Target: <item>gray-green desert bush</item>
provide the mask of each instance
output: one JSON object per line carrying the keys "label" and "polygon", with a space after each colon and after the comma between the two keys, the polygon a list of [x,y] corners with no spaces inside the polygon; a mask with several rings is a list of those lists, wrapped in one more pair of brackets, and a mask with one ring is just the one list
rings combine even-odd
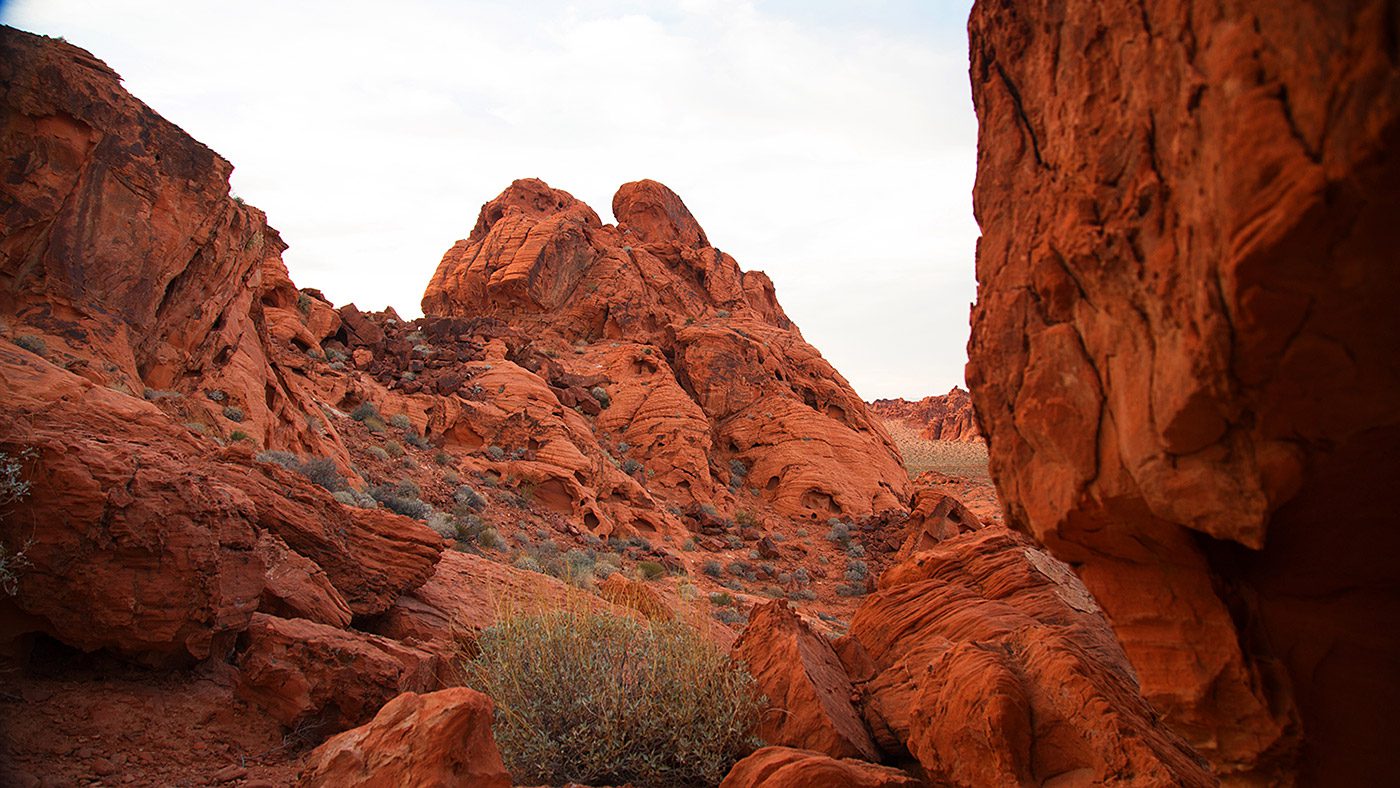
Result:
{"label": "gray-green desert bush", "polygon": [[495,738],[516,782],[528,784],[576,782],[595,785],[684,786],[717,784],[735,762],[759,744],[752,734],[764,704],[747,672],[696,630],[678,622],[646,623],[591,610],[559,610],[506,616],[477,636],[478,655],[463,663],[466,684],[491,696],[496,703]]}

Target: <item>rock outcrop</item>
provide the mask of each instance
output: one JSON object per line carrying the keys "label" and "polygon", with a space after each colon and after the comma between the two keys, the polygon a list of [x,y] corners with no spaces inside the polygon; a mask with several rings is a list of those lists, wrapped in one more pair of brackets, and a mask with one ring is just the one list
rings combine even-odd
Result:
{"label": "rock outcrop", "polygon": [[462,687],[426,694],[406,693],[385,704],[373,720],[361,727],[336,735],[311,753],[300,786],[328,788],[386,786],[469,786],[484,788],[507,788],[512,784],[491,734],[493,704],[487,696]]}
{"label": "rock outcrop", "polygon": [[1085,782],[1148,785],[1208,785],[1214,782],[1204,764],[1141,698],[1136,677],[1097,604],[1070,569],[1016,534],[1000,527],[944,539],[881,574],[877,592],[864,602],[851,622],[850,633],[835,645],[862,699],[865,718],[881,751],[892,756],[911,754],[934,782],[963,786],[1040,784],[1070,775]]}
{"label": "rock outcrop", "polygon": [[776,600],[754,608],[744,633],[734,647],[734,657],[746,666],[769,705],[756,736],[767,744],[816,751],[835,758],[858,758],[873,762],[880,759],[865,725],[852,703],[853,688],[837,655],[825,638],[812,631],[785,601]]}
{"label": "rock outcrop", "polygon": [[1400,278],[1394,270],[1400,230],[1392,215],[1400,195],[1400,90],[1394,3],[1243,2],[1225,5],[1022,1],[977,3],[971,17],[971,79],[980,126],[975,208],[982,229],[968,379],[1011,525],[1028,530],[1075,567],[1107,611],[1151,701],[1228,777],[1341,785],[1400,781],[1389,719],[1400,700],[1400,597],[1393,557],[1400,546],[1400,355]]}
{"label": "rock outcrop", "polygon": [[722,782],[720,788],[913,788],[926,784],[906,773],[892,768],[853,759],[838,759],[816,752],[786,747],[764,747],[738,762]]}
{"label": "rock outcrop", "polygon": [[[447,251],[423,298],[423,311],[431,317],[497,319],[528,332],[551,357],[540,376],[565,392],[583,388],[573,399],[597,412],[593,429],[611,441],[629,444],[633,458],[650,479],[647,492],[614,485],[614,495],[629,499],[630,507],[655,493],[731,510],[753,490],[779,514],[822,522],[831,517],[856,517],[904,505],[910,490],[893,444],[843,378],[806,342],[778,305],[771,282],[761,272],[743,272],[732,258],[712,246],[678,196],[657,182],[643,181],[624,185],[613,200],[618,225],[603,225],[592,210],[568,194],[536,180],[520,180],[483,208],[472,234]],[[601,519],[615,516],[579,492],[574,476],[590,474],[584,456],[569,464],[557,457],[558,472],[539,481]],[[539,421],[560,412],[560,398],[542,381],[537,385]],[[480,384],[512,387],[494,361]],[[588,427],[571,409],[563,409],[563,421]],[[606,407],[588,403],[590,389]]]}
{"label": "rock outcrop", "polygon": [[26,632],[42,632],[83,650],[109,649],[148,663],[170,664],[224,655],[258,609],[316,617],[344,626],[353,614],[370,615],[384,611],[403,593],[428,579],[442,549],[442,538],[417,522],[382,511],[347,508],[301,477],[255,461],[247,447],[212,448],[197,433],[172,423],[155,405],[90,382],[12,345],[0,342],[0,382],[7,394],[0,414],[0,449],[14,456],[27,448],[35,451],[29,495],[0,522],[0,541],[25,550],[27,566],[15,596],[0,599],[0,605],[13,605],[23,614],[4,633],[8,641]]}
{"label": "rock outcrop", "polygon": [[909,401],[902,399],[878,399],[869,403],[870,411],[880,419],[901,421],[917,429],[922,440],[967,441],[979,440],[982,438],[969,392],[956,386],[945,395],[926,397],[917,401]]}

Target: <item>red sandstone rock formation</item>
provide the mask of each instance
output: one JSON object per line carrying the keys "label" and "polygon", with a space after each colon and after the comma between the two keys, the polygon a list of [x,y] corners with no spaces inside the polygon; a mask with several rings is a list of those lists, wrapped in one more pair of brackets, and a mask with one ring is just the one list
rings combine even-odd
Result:
{"label": "red sandstone rock formation", "polygon": [[877,745],[886,755],[912,754],[934,782],[963,786],[1039,784],[1069,775],[1086,782],[1144,785],[1208,785],[1214,782],[1203,763],[1140,697],[1135,676],[1098,606],[1069,568],[1038,549],[1025,538],[1001,528],[990,528],[938,542],[881,574],[877,592],[862,604],[837,650],[862,697],[865,716]]}
{"label": "red sandstone rock formation", "polygon": [[859,758],[875,762],[880,757],[858,712],[852,705],[853,689],[840,661],[825,638],[812,631],[784,600],[775,600],[754,609],[743,635],[735,645],[734,654],[755,678],[757,689],[769,700],[769,708],[756,735],[767,744],[817,751],[835,758]]}
{"label": "red sandstone rock formation", "polygon": [[947,395],[931,396],[913,402],[901,399],[878,399],[868,404],[872,413],[882,420],[896,420],[904,422],[919,430],[919,437],[925,440],[969,441],[982,439],[969,393],[955,386]]}
{"label": "red sandstone rock formation", "polygon": [[[713,247],[678,197],[659,183],[644,181],[624,185],[613,200],[618,226],[603,225],[589,207],[537,180],[521,180],[485,206],[471,235],[446,253],[422,300],[426,315],[496,318],[526,330],[555,352],[566,377],[597,375],[610,403],[595,419],[598,433],[633,446],[633,456],[655,476],[655,489],[728,509],[735,494],[754,488],[778,513],[823,522],[830,517],[858,516],[902,505],[910,492],[892,443],[842,377],[805,341],[778,305],[771,282],[760,272],[742,272],[733,259]],[[581,470],[561,464],[559,474],[540,483],[557,485],[563,495],[579,498],[569,477]],[[557,405],[547,386],[538,385],[541,411]]]}
{"label": "red sandstone rock formation", "polygon": [[[223,654],[256,610],[290,611],[348,623],[349,614],[371,615],[387,609],[401,593],[427,580],[442,548],[442,539],[419,523],[386,512],[343,507],[305,479],[254,459],[246,448],[211,449],[198,434],[174,424],[153,404],[94,384],[15,347],[0,342],[0,382],[7,395],[0,417],[0,448],[13,455],[26,446],[36,450],[29,496],[0,522],[4,544],[26,547],[27,567],[15,597],[0,600],[20,613],[4,632],[4,641],[38,630],[87,651],[105,647],[147,662],[182,662]],[[293,583],[291,572],[305,576]]]}
{"label": "red sandstone rock formation", "polygon": [[[811,568],[810,578],[834,584],[812,555],[898,546],[901,535],[878,532],[906,521],[910,486],[887,435],[844,381],[786,319],[767,279],[716,250],[677,196],[652,181],[624,185],[613,203],[618,226],[603,226],[591,209],[537,181],[520,181],[484,208],[474,231],[446,255],[423,300],[429,317],[407,325],[395,314],[332,309],[314,290],[296,291],[280,262],[281,243],[259,213],[227,195],[228,164],[123,92],[110,70],[77,48],[8,30],[0,34],[5,158],[0,156],[0,315],[8,341],[0,344],[0,451],[37,447],[33,494],[4,515],[0,542],[25,546],[29,564],[13,598],[0,597],[1,639],[76,653],[100,650],[149,664],[190,664],[223,673],[228,693],[262,711],[211,709],[209,715],[262,715],[306,736],[363,722],[394,694],[436,687],[459,638],[495,619],[497,599],[573,598],[581,591],[480,557],[441,553],[445,536],[489,553],[488,524],[526,522],[512,537],[594,546],[615,535],[618,555],[678,572],[698,563],[679,543],[734,558],[755,551],[779,592],[809,589],[780,568]],[[782,734],[807,745],[917,759],[934,775],[967,782],[1097,776],[1196,783],[1200,775],[1184,749],[1153,721],[1101,620],[1057,565],[1020,542],[982,532],[941,541],[977,520],[952,503],[926,495],[916,501],[909,560],[891,570],[881,591],[863,606],[839,655],[861,686],[863,721],[855,716],[825,642],[775,609],[759,613],[744,649],[796,653],[800,666],[753,658],[800,725]],[[412,695],[317,759],[311,780],[397,780],[443,766],[439,735],[454,726]],[[735,768],[734,783],[904,785],[906,776],[872,765],[786,750],[765,750]],[[434,505],[433,528],[364,503],[361,485],[397,482]],[[305,458],[255,455],[254,446],[332,458],[342,499],[278,464]],[[835,517],[847,536],[809,546],[796,540]],[[968,729],[972,706],[997,710],[986,728]]]}
{"label": "red sandstone rock formation", "polygon": [[764,747],[738,762],[722,782],[720,788],[913,788],[926,784],[901,770],[852,759],[838,759],[816,752],[786,747]]}
{"label": "red sandstone rock formation", "polygon": [[310,754],[300,785],[305,787],[324,786],[328,788],[386,786],[470,786],[484,788],[508,788],[511,783],[491,734],[493,705],[489,697],[468,689],[454,688],[428,694],[405,693],[384,706],[370,723],[330,739]]}
{"label": "red sandstone rock formation", "polygon": [[975,210],[982,229],[968,378],[1009,518],[1074,566],[1106,608],[1151,700],[1224,774],[1257,780],[1345,785],[1400,782],[1390,717],[1400,701],[1400,595],[1396,592],[1400,461],[1400,281],[1396,273],[1400,171],[1400,86],[1393,2],[1246,2],[1222,5],[1020,1],[976,4],[970,21],[973,93],[980,122]]}

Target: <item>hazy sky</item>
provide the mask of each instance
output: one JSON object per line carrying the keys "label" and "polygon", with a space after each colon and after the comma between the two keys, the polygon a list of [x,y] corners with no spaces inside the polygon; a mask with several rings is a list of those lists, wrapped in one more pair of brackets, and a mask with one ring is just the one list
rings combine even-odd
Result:
{"label": "hazy sky", "polygon": [[298,286],[320,288],[333,302],[418,316],[421,293],[444,251],[471,230],[479,208],[517,178],[539,177],[589,203],[608,222],[614,190],[626,181],[652,177],[679,193],[715,243],[748,270],[765,270],[775,282],[779,299],[806,336],[868,398],[942,393],[962,381],[977,229],[971,214],[976,128],[968,85],[965,23],[971,0],[678,0],[358,2],[31,0],[3,4],[4,22],[82,45],[121,73],[130,92],[234,163],[233,191],[264,210],[290,246],[284,257]]}

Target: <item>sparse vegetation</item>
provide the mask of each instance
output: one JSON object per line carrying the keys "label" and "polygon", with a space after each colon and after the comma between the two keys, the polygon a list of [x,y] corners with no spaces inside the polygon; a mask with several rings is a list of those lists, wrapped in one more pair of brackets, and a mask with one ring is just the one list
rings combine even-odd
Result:
{"label": "sparse vegetation", "polygon": [[17,336],[13,340],[14,344],[30,352],[40,356],[45,356],[47,352],[47,348],[45,342],[38,336],[31,334],[22,334]]}
{"label": "sparse vegetation", "polygon": [[610,396],[602,386],[594,386],[589,392],[594,399],[604,408],[609,407],[611,402]]}
{"label": "sparse vegetation", "polygon": [[420,499],[421,491],[411,480],[405,479],[394,485],[380,484],[372,486],[368,492],[378,502],[395,513],[421,520],[426,520],[433,508]]}
{"label": "sparse vegetation", "polygon": [[830,529],[826,536],[827,540],[841,544],[847,543],[850,539],[850,529],[848,525],[834,518],[829,521]]}
{"label": "sparse vegetation", "polygon": [[464,663],[465,683],[491,696],[496,702],[495,738],[517,783],[670,786],[717,785],[735,761],[759,744],[751,735],[764,704],[746,671],[698,632],[680,623],[645,623],[596,611],[561,610],[507,616],[477,636],[478,656]]}
{"label": "sparse vegetation", "polygon": [[640,575],[644,580],[655,580],[663,577],[666,573],[666,568],[659,562],[647,560],[638,563],[637,568]]}
{"label": "sparse vegetation", "polygon": [[[24,449],[14,456],[0,451],[0,517],[5,507],[29,495],[31,483],[23,477],[23,463],[37,457],[33,449]],[[31,564],[25,552],[28,545],[15,549],[0,541],[0,592],[10,597],[18,594],[20,576]]]}
{"label": "sparse vegetation", "polygon": [[223,408],[222,413],[225,418],[236,423],[240,423],[244,421],[246,417],[244,411],[236,406],[230,405]]}

